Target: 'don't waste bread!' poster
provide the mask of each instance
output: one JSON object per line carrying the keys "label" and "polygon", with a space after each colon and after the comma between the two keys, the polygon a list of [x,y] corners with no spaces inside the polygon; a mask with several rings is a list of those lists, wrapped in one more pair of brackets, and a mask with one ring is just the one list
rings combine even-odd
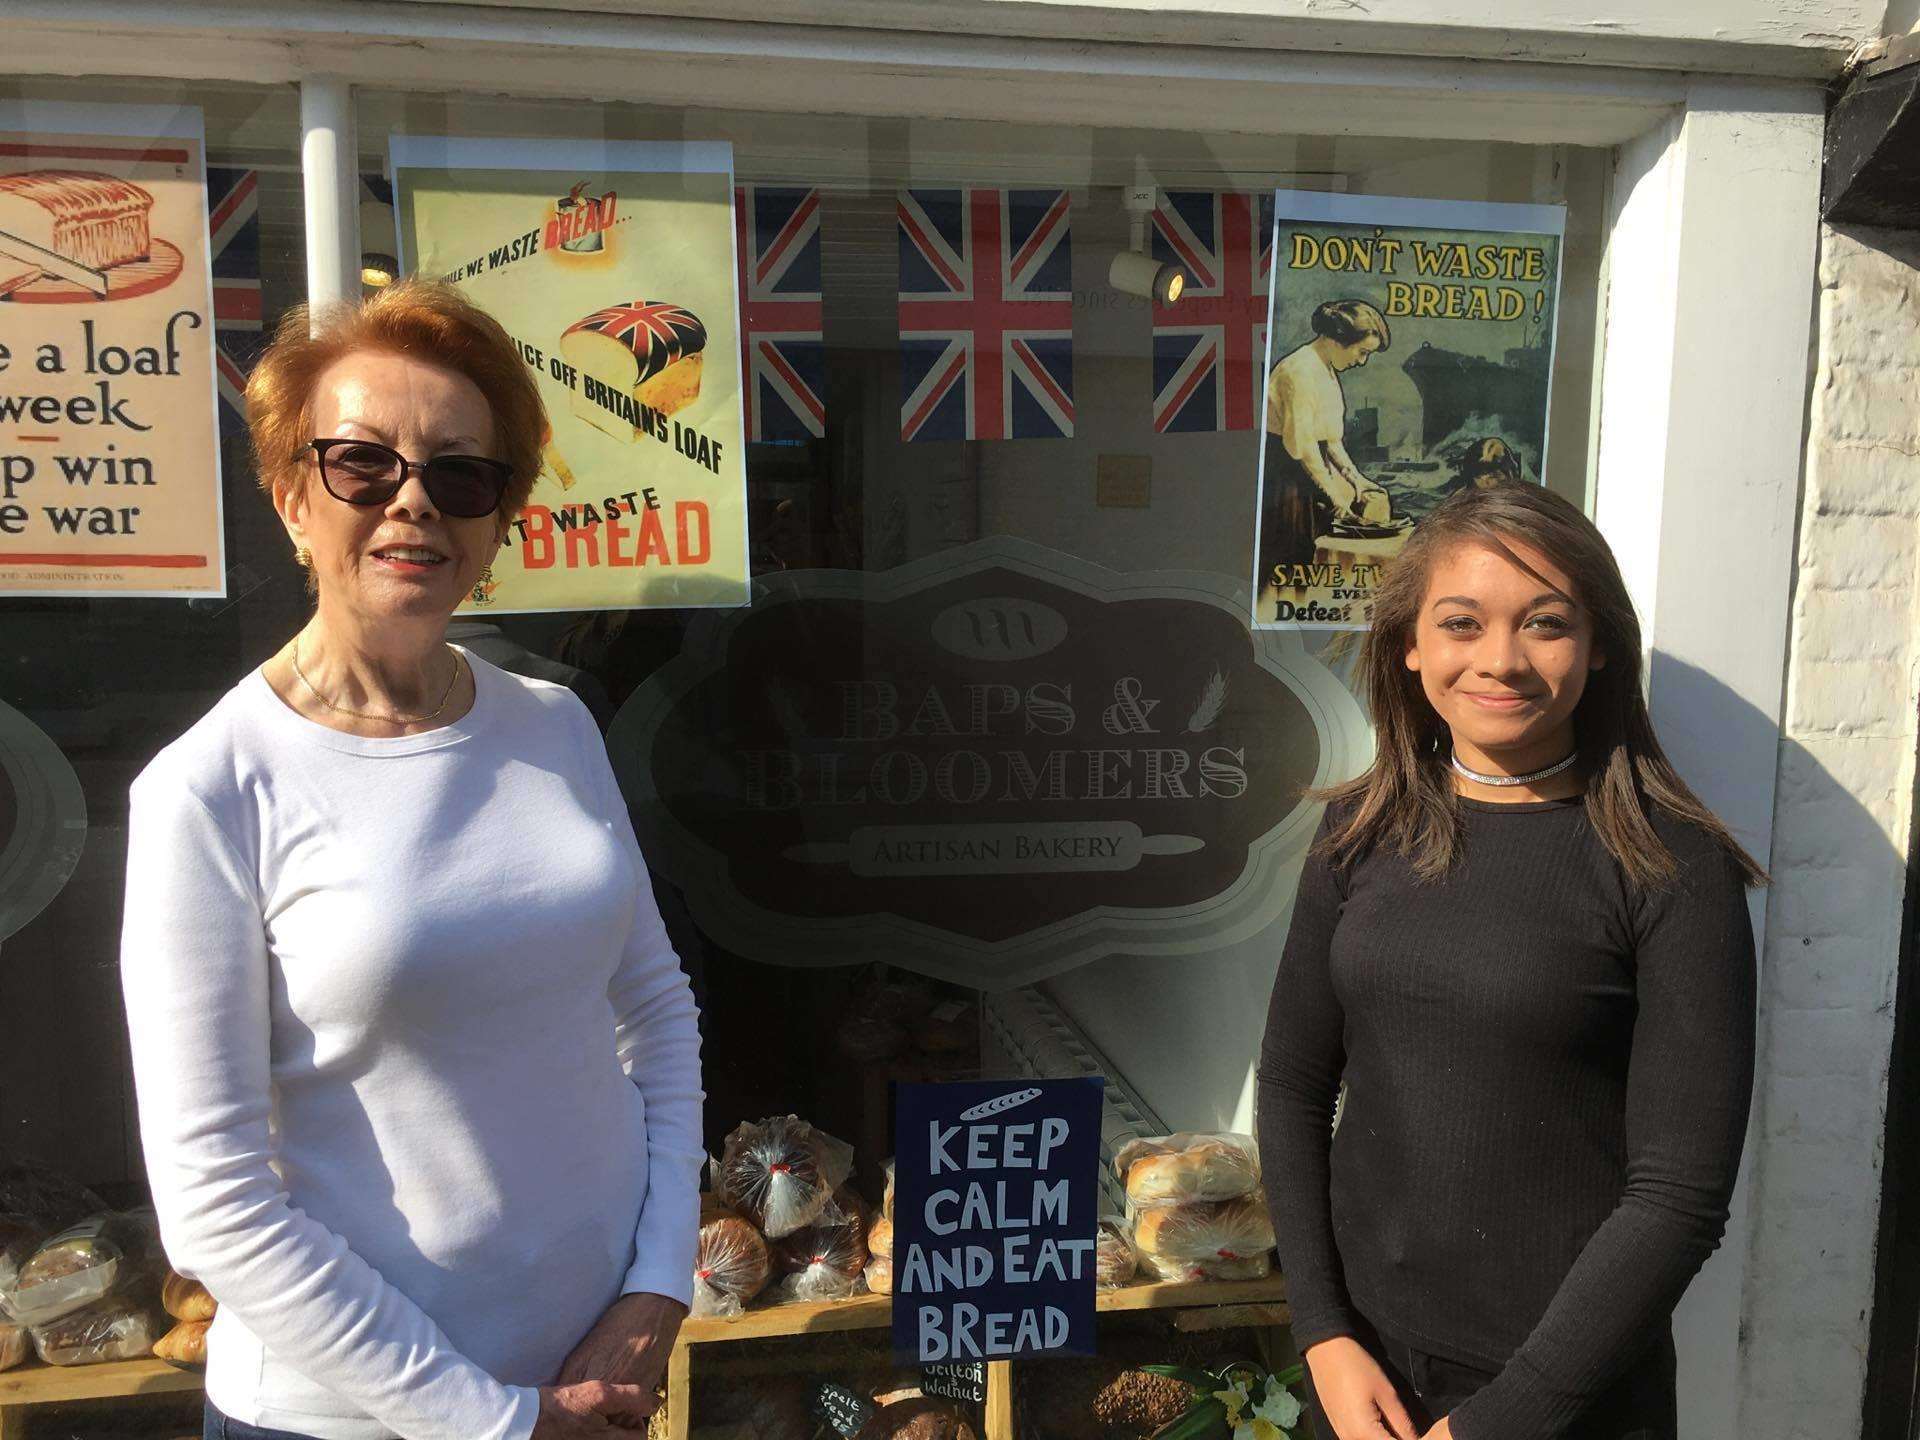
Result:
{"label": "'don't waste bread!' poster", "polygon": [[198,109],[166,106],[93,106],[0,101],[0,593],[31,596],[214,597],[224,594],[221,484],[203,129]]}
{"label": "'don't waste bread!' poster", "polygon": [[1377,585],[1422,518],[1463,487],[1543,478],[1564,219],[1564,207],[1441,201],[1280,191],[1276,196],[1251,609],[1255,627],[1366,629]]}
{"label": "'don't waste bread!' poster", "polygon": [[730,146],[720,143],[498,141],[395,136],[391,142],[396,205],[405,269],[456,284],[504,325],[539,383],[552,426],[541,476],[491,570],[462,607],[465,613],[735,606],[748,601],[746,507]]}

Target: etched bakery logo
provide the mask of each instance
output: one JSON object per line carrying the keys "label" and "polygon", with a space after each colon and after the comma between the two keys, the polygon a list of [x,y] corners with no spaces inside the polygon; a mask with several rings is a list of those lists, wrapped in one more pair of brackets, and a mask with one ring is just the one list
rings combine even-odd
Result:
{"label": "etched bakery logo", "polygon": [[[671,818],[660,860],[702,876],[724,865],[726,889],[698,900],[713,920],[736,921],[741,897],[766,916],[815,917],[825,926],[888,915],[973,943],[1007,942],[1078,916],[1198,911],[1233,894],[1273,832],[1297,810],[1326,753],[1320,719],[1337,700],[1304,703],[1304,691],[1263,659],[1245,625],[1224,603],[1182,594],[1088,592],[1009,567],[987,566],[884,599],[796,594],[763,603],[731,625],[707,675],[688,681],[685,665],[654,683],[678,693],[647,742],[649,783]],[[643,799],[636,807],[652,823],[664,819]]]}
{"label": "etched bakery logo", "polygon": [[16,303],[62,303],[125,299],[154,292],[172,283],[183,271],[183,258],[179,248],[151,234],[152,194],[140,186],[106,174],[68,169],[40,169],[0,175],[0,298]]}

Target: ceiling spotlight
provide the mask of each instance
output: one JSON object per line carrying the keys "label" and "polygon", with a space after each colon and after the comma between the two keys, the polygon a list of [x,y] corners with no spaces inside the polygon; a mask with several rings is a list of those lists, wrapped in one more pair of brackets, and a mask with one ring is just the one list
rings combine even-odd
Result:
{"label": "ceiling spotlight", "polygon": [[1171,305],[1178,302],[1188,283],[1188,276],[1184,267],[1176,263],[1164,263],[1147,254],[1132,250],[1116,253],[1110,265],[1109,284],[1121,292],[1152,300],[1161,305]]}
{"label": "ceiling spotlight", "polygon": [[1177,303],[1190,281],[1189,273],[1179,263],[1157,261],[1148,250],[1147,227],[1160,202],[1160,191],[1143,172],[1136,176],[1136,182],[1123,192],[1122,201],[1129,220],[1129,245],[1114,256],[1109,269],[1109,284],[1115,289],[1165,306]]}
{"label": "ceiling spotlight", "polygon": [[396,258],[397,234],[393,207],[368,190],[363,193],[358,206],[359,231],[363,250],[361,258],[361,277],[363,285],[371,289],[381,289],[392,284],[398,276],[400,267]]}

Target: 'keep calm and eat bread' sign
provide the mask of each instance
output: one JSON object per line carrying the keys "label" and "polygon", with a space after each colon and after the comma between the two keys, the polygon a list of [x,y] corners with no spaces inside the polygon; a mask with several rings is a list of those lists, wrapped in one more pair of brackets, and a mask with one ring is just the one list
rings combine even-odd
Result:
{"label": "'keep calm and eat bread' sign", "polygon": [[983,1360],[1051,1353],[1094,1354],[1094,1255],[1098,1215],[1098,1148],[1103,1082],[1096,1077],[1061,1080],[902,1084],[896,1090],[896,1151],[894,1348],[909,1364]]}

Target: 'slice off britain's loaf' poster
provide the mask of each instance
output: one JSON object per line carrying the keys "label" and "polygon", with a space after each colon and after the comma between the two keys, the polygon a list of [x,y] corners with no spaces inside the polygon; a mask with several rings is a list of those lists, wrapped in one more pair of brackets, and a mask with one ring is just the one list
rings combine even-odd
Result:
{"label": "'slice off britain's loaf' poster", "polygon": [[219,597],[224,591],[220,472],[202,116],[192,108],[0,102],[0,593],[39,596]]}
{"label": "'slice off britain's loaf' poster", "polygon": [[748,600],[747,530],[730,146],[724,143],[558,142],[395,136],[391,156],[405,269],[450,280],[503,324],[539,382],[552,427],[543,470],[491,571],[462,608],[471,613],[741,605]]}
{"label": "'slice off britain's loaf' poster", "polygon": [[1563,207],[1458,202],[1279,191],[1276,200],[1252,605],[1255,626],[1364,629],[1380,579],[1425,515],[1454,492],[1511,479],[1539,482],[1543,474],[1564,220]]}

